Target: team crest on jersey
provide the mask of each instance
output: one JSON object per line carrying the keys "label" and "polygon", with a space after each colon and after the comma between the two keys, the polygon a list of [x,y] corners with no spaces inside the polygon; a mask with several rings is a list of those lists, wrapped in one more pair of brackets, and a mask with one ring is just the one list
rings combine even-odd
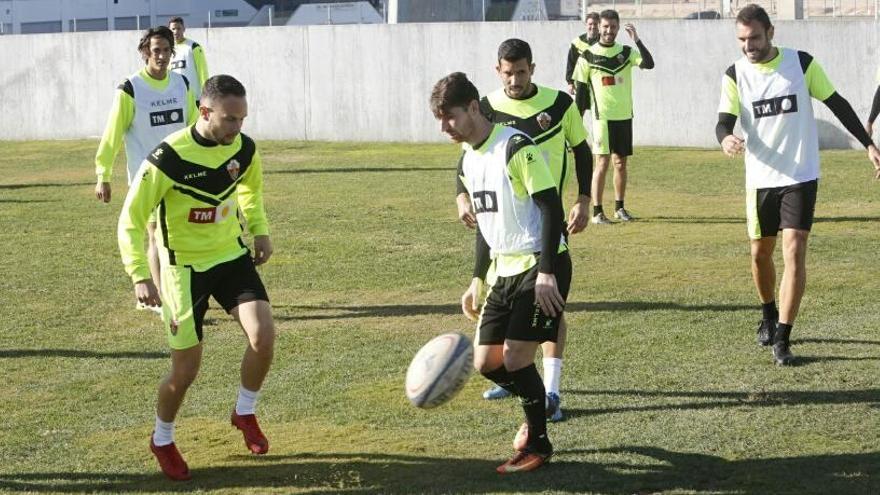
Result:
{"label": "team crest on jersey", "polygon": [[547,130],[550,126],[552,122],[552,118],[550,114],[546,112],[541,112],[536,118],[538,124],[542,130]]}
{"label": "team crest on jersey", "polygon": [[622,63],[621,64],[626,60],[626,57],[622,54],[624,53],[621,53],[616,56],[618,63]]}
{"label": "team crest on jersey", "polygon": [[229,174],[232,180],[236,180],[238,178],[240,169],[240,164],[235,158],[229,161],[226,167],[227,171]]}

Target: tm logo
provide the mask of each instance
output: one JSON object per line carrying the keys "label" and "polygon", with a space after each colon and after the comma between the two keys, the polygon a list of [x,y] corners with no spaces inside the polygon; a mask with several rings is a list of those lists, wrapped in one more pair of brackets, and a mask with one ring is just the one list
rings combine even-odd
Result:
{"label": "tm logo", "polygon": [[779,115],[787,113],[793,113],[798,111],[797,100],[796,94],[779,97],[752,102],[753,110],[753,115],[755,119]]}
{"label": "tm logo", "polygon": [[473,194],[473,204],[475,213],[498,212],[497,193],[493,191],[478,191]]}
{"label": "tm logo", "polygon": [[170,110],[151,112],[149,115],[150,123],[152,127],[174,124],[183,123],[183,113],[182,109],[170,109]]}

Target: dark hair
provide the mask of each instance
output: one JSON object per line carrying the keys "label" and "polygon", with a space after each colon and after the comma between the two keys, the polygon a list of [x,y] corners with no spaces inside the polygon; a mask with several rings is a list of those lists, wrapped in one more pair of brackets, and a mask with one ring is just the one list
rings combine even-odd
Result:
{"label": "dark hair", "polygon": [[607,9],[602,11],[599,15],[600,18],[610,21],[613,20],[617,21],[619,24],[620,20],[619,15],[617,11],[612,9]]}
{"label": "dark hair", "polygon": [[201,99],[208,99],[215,101],[224,97],[229,96],[246,97],[246,91],[243,85],[236,79],[229,75],[222,74],[213,76],[206,80],[202,90]]}
{"label": "dark hair", "polygon": [[168,23],[169,25],[173,23],[178,23],[185,26],[184,20],[180,16],[176,16],[169,19]]}
{"label": "dark hair", "polygon": [[439,80],[434,86],[431,93],[430,102],[430,107],[433,114],[438,119],[454,107],[460,107],[467,108],[473,100],[479,101],[479,94],[477,89],[464,73],[460,72],[454,72]]}
{"label": "dark hair", "polygon": [[498,49],[498,61],[505,60],[509,62],[515,62],[519,60],[526,59],[528,64],[532,64],[532,52],[529,44],[521,39],[511,38],[501,43]]}
{"label": "dark hair", "polygon": [[765,30],[769,30],[772,26],[770,19],[766,11],[761,6],[754,4],[749,4],[740,10],[736,18],[736,22],[739,24],[750,24],[756,21],[763,25]]}
{"label": "dark hair", "polygon": [[167,26],[160,26],[153,28],[149,28],[144,34],[140,40],[138,46],[138,50],[142,55],[146,55],[145,59],[148,58],[150,49],[150,42],[153,37],[159,37],[165,39],[169,44],[173,54],[175,44],[173,32]]}
{"label": "dark hair", "polygon": [[598,23],[600,16],[597,12],[591,12],[585,15],[584,21],[586,22],[586,20],[591,19]]}

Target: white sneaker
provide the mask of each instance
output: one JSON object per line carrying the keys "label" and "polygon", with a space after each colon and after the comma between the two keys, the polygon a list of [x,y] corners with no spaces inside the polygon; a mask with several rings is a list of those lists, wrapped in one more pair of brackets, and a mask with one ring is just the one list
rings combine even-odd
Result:
{"label": "white sneaker", "polygon": [[610,221],[603,212],[600,212],[593,216],[591,220],[593,224],[610,224],[614,223]]}
{"label": "white sneaker", "polygon": [[614,216],[621,221],[626,222],[633,221],[633,217],[623,208],[617,209]]}

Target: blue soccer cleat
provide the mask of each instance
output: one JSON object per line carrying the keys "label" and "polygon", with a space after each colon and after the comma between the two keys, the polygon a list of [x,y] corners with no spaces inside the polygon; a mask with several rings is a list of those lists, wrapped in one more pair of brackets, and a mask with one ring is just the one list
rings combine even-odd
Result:
{"label": "blue soccer cleat", "polygon": [[487,390],[483,394],[483,398],[486,400],[496,400],[506,398],[512,394],[507,390],[497,385],[492,388]]}

